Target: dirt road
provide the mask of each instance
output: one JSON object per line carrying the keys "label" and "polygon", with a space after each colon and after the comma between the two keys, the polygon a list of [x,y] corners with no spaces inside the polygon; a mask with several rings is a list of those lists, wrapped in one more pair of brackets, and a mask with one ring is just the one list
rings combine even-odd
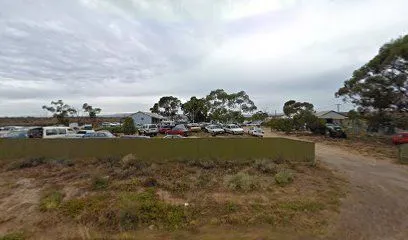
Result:
{"label": "dirt road", "polygon": [[[342,149],[320,143],[316,143],[316,153],[317,159],[330,168],[346,176],[350,183],[350,188],[346,198],[343,201],[338,221],[334,222],[329,232],[330,239],[377,240],[399,240],[408,239],[408,166],[399,165],[390,160],[384,159],[376,159],[355,154]],[[278,136],[273,133],[267,133],[267,136]]]}

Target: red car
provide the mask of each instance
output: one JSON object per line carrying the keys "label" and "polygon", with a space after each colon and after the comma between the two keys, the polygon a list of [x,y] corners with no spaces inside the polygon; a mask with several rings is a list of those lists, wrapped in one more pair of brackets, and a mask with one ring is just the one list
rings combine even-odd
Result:
{"label": "red car", "polygon": [[170,126],[161,126],[159,129],[159,133],[162,134],[167,134],[165,133],[173,128]]}
{"label": "red car", "polygon": [[394,135],[392,139],[393,143],[397,145],[400,144],[408,144],[408,133],[401,133]]}
{"label": "red car", "polygon": [[166,131],[165,133],[168,135],[178,135],[185,136],[185,137],[189,135],[189,130],[183,125],[179,125],[175,126],[175,127],[171,129]]}

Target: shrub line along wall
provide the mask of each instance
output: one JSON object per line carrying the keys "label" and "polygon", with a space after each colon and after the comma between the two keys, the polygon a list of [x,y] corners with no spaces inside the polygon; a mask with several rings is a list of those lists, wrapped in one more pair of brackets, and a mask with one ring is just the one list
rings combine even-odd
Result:
{"label": "shrub line along wall", "polygon": [[297,162],[314,162],[315,158],[315,147],[314,143],[283,138],[266,138],[262,139],[252,138],[238,138],[234,139],[214,138],[199,138],[195,139],[6,139],[0,140],[0,159],[13,159],[35,157],[58,158],[83,158],[94,157],[123,156],[132,153],[144,159],[161,161],[166,160],[199,159],[209,158],[230,160],[272,158],[282,157],[287,160]]}

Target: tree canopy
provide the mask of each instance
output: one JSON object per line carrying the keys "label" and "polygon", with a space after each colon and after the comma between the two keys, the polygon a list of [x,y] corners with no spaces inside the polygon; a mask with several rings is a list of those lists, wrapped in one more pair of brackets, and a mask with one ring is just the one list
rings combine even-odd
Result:
{"label": "tree canopy", "polygon": [[177,114],[181,106],[181,102],[177,97],[171,96],[165,96],[160,98],[158,103],[155,103],[153,107],[149,110],[153,113],[161,114],[161,115],[172,118]]}
{"label": "tree canopy", "polygon": [[65,104],[64,103],[62,100],[57,100],[59,101],[52,101],[50,106],[45,106],[47,105],[42,106],[42,108],[52,113],[53,115],[53,117],[57,118],[58,123],[61,124],[67,125],[69,124],[69,120],[66,118],[70,115],[77,113],[77,112],[74,108],[69,105]]}
{"label": "tree canopy", "polygon": [[377,123],[388,123],[397,115],[406,115],[408,112],[408,35],[383,45],[380,49],[379,53],[369,62],[353,73],[352,77],[344,82],[344,86],[339,89],[336,93],[336,97],[343,97],[345,101],[350,100],[359,107],[359,111],[364,114],[373,116]]}
{"label": "tree canopy", "polygon": [[210,92],[210,94],[206,96],[206,100],[209,108],[209,116],[214,120],[223,122],[234,121],[238,122],[242,122],[244,118],[243,113],[250,113],[256,110],[257,108],[252,100],[251,100],[244,90],[236,93],[229,94],[222,89],[218,89]]}
{"label": "tree canopy", "polygon": [[181,108],[186,116],[188,117],[190,121],[197,122],[202,122],[206,121],[208,114],[208,105],[205,99],[203,98],[199,99],[195,96],[190,98],[190,100],[183,104],[182,104]]}
{"label": "tree canopy", "polygon": [[102,111],[101,108],[95,108],[87,103],[84,103],[82,107],[84,111],[88,113],[90,118],[92,119],[96,118],[96,115],[100,113]]}

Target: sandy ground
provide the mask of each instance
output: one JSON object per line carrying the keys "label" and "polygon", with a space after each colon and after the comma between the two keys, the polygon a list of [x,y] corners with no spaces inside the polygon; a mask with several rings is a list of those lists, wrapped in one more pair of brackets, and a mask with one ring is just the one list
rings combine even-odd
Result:
{"label": "sandy ground", "polygon": [[[378,240],[399,240],[408,239],[408,166],[400,165],[389,159],[381,159],[359,155],[333,146],[329,146],[322,143],[316,143],[316,156],[318,161],[337,172],[346,176],[350,183],[350,187],[348,195],[343,201],[338,221],[332,224],[329,235],[329,239]],[[267,132],[265,137],[276,137],[276,133]]]}

